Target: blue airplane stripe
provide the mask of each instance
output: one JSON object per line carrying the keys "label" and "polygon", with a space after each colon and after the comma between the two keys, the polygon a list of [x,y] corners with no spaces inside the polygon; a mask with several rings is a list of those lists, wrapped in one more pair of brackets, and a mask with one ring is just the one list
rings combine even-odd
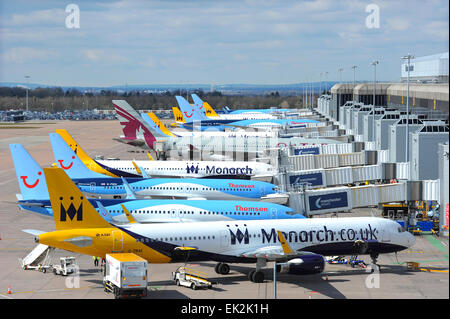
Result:
{"label": "blue airplane stripe", "polygon": [[[119,229],[124,232],[151,249],[156,251],[170,258],[171,258],[171,262],[190,261],[205,261],[210,260],[214,261],[248,263],[254,263],[256,259],[254,258],[250,258],[226,255],[225,255],[198,250],[191,250],[188,252],[179,251],[178,257],[175,250],[178,245],[173,244],[158,240],[154,239],[148,240],[149,238],[145,236],[133,232],[126,228],[115,226]],[[194,245],[188,246],[189,247],[198,248]]]}
{"label": "blue airplane stripe", "polygon": [[94,162],[104,169],[112,173],[117,176],[130,177],[139,177],[143,178],[140,175],[131,173],[125,172],[121,170],[115,169],[113,168],[102,164],[97,161],[94,160]]}

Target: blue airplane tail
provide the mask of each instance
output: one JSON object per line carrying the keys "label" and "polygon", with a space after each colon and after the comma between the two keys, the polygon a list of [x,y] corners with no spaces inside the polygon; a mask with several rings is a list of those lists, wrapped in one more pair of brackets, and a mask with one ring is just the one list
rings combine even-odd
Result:
{"label": "blue airplane tail", "polygon": [[45,178],[42,168],[38,164],[21,144],[10,144],[9,146],[15,168],[18,181],[23,200],[34,199],[49,199],[49,195]]}
{"label": "blue airplane tail", "polygon": [[58,167],[62,168],[71,179],[82,178],[104,178],[109,176],[97,173],[89,169],[72,150],[66,143],[60,135],[56,133],[50,133],[49,135],[56,163]]}
{"label": "blue airplane tail", "polygon": [[198,111],[195,110],[194,105],[192,107],[187,100],[180,96],[176,96],[176,99],[182,113],[183,113],[186,123],[190,123],[196,121],[202,121],[203,119],[198,112]]}
{"label": "blue airplane tail", "polygon": [[194,102],[193,106],[195,111],[197,111],[204,120],[208,119],[208,118],[206,114],[203,102],[197,94],[191,94],[192,97]]}

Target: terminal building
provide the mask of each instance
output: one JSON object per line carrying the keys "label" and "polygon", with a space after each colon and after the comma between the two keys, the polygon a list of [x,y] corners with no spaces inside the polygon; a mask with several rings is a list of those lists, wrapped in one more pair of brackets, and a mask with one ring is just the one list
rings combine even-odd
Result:
{"label": "terminal building", "polygon": [[[449,108],[448,65],[448,52],[444,53],[411,59],[410,68],[409,103],[411,113],[448,113]],[[330,105],[330,115],[336,120],[340,120],[338,109],[344,105],[347,101],[353,101],[367,105],[373,105],[374,86],[373,82],[351,84],[349,83],[336,84],[330,89],[331,96]],[[407,61],[402,64],[400,81],[396,83],[385,83],[379,82],[375,84],[375,106],[382,107],[400,109],[406,109],[407,101]]]}

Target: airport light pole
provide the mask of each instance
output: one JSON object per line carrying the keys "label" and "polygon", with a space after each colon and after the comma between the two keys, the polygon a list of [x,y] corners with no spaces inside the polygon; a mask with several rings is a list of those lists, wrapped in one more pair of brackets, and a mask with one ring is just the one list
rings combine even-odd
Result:
{"label": "airport light pole", "polygon": [[325,94],[329,93],[328,92],[328,84],[327,86],[328,82],[327,80],[328,72],[325,72]]}
{"label": "airport light pole", "polygon": [[351,68],[353,69],[353,88],[352,93],[353,91],[352,98],[353,96],[352,100],[355,102],[356,102],[355,99],[354,91],[355,87],[356,77],[356,70],[357,66],[355,65],[354,64]]}
{"label": "airport light pole", "polygon": [[406,162],[409,162],[409,93],[410,73],[410,60],[415,58],[416,57],[408,53],[407,55],[402,57],[403,60],[407,60],[407,91],[406,104],[407,108],[406,129],[406,148],[405,150]]}
{"label": "airport light pole", "polygon": [[[343,68],[339,68],[338,71],[340,75],[339,78],[339,83],[342,84],[342,74]],[[339,113],[340,101],[340,93],[336,94],[338,95],[338,102],[337,109]]]}
{"label": "airport light pole", "polygon": [[29,85],[29,80],[30,76],[26,75],[25,77],[27,80],[26,79],[27,84],[26,91],[26,110],[28,113],[29,108],[28,97],[29,93],[28,95]]}
{"label": "airport light pole", "polygon": [[373,95],[373,99],[372,118],[372,140],[375,141],[375,110],[376,92],[376,65],[380,62],[376,60],[371,63],[374,67],[374,72]]}

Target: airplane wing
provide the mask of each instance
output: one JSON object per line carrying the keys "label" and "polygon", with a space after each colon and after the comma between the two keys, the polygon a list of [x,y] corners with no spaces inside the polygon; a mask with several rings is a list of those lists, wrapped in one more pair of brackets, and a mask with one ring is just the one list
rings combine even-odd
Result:
{"label": "airplane wing", "polygon": [[254,250],[249,251],[239,254],[243,257],[254,258],[263,258],[263,259],[276,261],[277,260],[283,260],[289,257],[304,255],[309,255],[314,253],[302,251],[296,251],[292,249],[285,239],[281,231],[277,231],[278,237],[281,245],[274,245],[258,248]]}

